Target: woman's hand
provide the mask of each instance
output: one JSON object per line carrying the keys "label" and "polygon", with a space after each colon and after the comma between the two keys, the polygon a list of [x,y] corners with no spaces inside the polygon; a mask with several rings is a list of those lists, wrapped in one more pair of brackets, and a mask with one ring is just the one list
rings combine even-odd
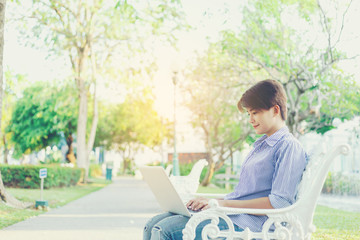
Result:
{"label": "woman's hand", "polygon": [[210,206],[209,207],[208,203],[210,199],[202,197],[198,197],[198,198],[190,200],[186,205],[188,209],[195,211],[199,211],[208,209]]}

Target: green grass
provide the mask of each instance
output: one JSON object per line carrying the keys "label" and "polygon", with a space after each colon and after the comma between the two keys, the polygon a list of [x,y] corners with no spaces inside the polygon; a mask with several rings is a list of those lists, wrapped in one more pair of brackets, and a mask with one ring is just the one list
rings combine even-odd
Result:
{"label": "green grass", "polygon": [[[313,221],[316,228],[316,232],[312,234],[311,239],[316,240],[338,240],[342,239],[351,240],[360,240],[360,212],[351,212],[334,209],[318,205],[316,208]],[[227,190],[220,188],[206,187],[200,186],[197,193],[218,193],[225,194],[231,192],[231,190]]]}
{"label": "green grass", "polygon": [[209,193],[214,194],[212,193],[226,194],[231,192],[231,190],[227,190],[223,188],[208,187],[200,186],[199,187],[197,192],[200,193]]}
{"label": "green grass", "polygon": [[353,240],[355,239],[360,240],[360,212],[351,212],[334,209],[318,205],[315,212],[314,217],[314,224],[317,228],[316,232],[312,234],[312,239],[342,239]]}
{"label": "green grass", "polygon": [[[48,201],[50,208],[56,208],[64,205],[72,201],[102,188],[111,182],[109,182],[103,179],[91,179],[91,183],[85,184],[79,184],[75,186],[65,188],[61,188],[45,189],[43,193],[43,198]],[[0,202],[0,229],[11,225],[24,220],[30,217],[36,216],[44,212],[43,210],[37,210],[33,208],[27,209],[18,209],[10,207]],[[18,199],[23,201],[35,203],[36,200],[40,200],[40,189],[29,189],[7,188],[6,190]]]}

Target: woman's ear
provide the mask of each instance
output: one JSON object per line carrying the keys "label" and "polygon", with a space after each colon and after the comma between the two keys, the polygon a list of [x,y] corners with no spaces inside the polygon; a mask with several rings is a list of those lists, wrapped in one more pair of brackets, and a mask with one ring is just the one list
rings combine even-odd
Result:
{"label": "woman's ear", "polygon": [[277,114],[281,114],[280,110],[280,106],[279,105],[275,105],[274,108],[274,113]]}

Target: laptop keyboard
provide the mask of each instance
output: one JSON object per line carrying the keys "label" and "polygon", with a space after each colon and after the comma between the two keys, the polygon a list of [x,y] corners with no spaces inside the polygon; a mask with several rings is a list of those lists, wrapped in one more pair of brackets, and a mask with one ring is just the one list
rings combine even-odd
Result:
{"label": "laptop keyboard", "polygon": [[200,209],[198,210],[194,210],[187,208],[190,213],[196,213],[202,211]]}

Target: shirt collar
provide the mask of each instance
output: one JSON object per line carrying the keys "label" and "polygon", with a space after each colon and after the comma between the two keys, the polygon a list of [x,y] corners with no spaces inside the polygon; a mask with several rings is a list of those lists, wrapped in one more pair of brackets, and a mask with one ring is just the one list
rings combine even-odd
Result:
{"label": "shirt collar", "polygon": [[254,147],[256,147],[262,143],[264,141],[271,147],[275,145],[285,134],[289,133],[289,130],[287,126],[285,126],[281,128],[269,137],[266,136],[268,135],[264,135],[254,142]]}

